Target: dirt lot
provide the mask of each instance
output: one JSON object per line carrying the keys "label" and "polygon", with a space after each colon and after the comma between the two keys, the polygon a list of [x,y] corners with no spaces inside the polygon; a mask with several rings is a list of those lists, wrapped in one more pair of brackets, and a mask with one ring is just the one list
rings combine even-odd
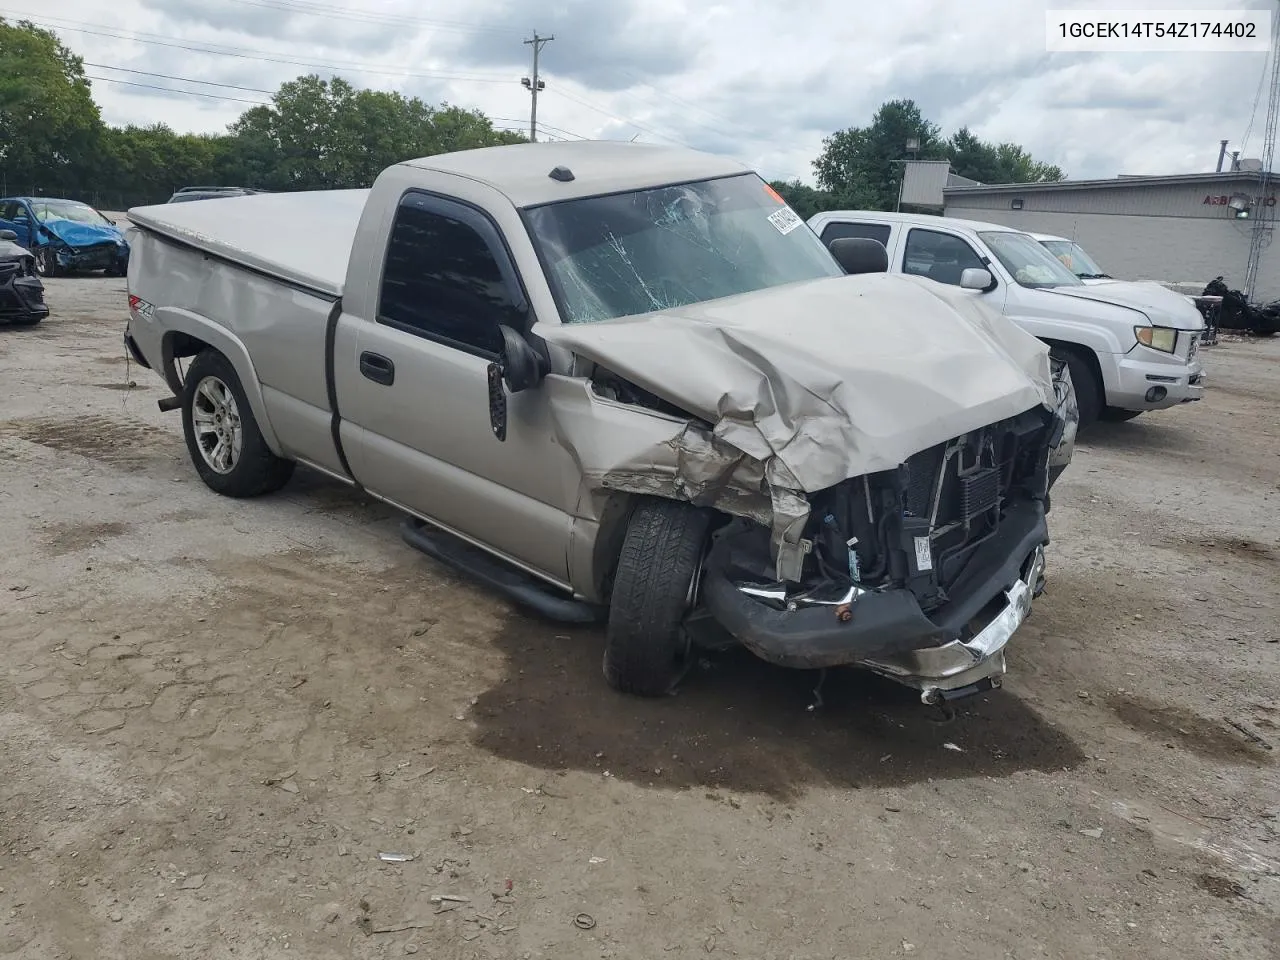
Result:
{"label": "dirt lot", "polygon": [[[821,708],[811,711],[813,679],[733,655],[711,659],[676,697],[653,703],[618,697],[602,683],[600,634],[534,622],[403,546],[392,511],[301,472],[282,494],[246,503],[208,492],[187,461],[177,414],[159,414],[160,380],[126,363],[121,342],[124,281],[89,278],[51,281],[52,318],[32,330],[0,328],[0,527],[5,533],[0,561],[0,955],[36,959],[479,957],[1027,958],[1275,958],[1280,937],[1280,518],[1280,342],[1229,342],[1206,352],[1212,385],[1206,402],[1095,431],[1055,492],[1049,589],[1013,647],[1006,689],[965,703],[947,723],[900,688],[856,676],[828,678]],[[413,855],[407,863],[380,862],[380,851]]]}

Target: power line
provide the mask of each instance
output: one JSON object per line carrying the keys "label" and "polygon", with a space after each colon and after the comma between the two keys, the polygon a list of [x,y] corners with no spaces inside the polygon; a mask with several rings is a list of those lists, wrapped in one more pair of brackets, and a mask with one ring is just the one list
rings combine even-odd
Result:
{"label": "power line", "polygon": [[1242,155],[1247,148],[1256,117],[1258,108],[1269,71],[1270,59],[1266,58],[1264,62],[1255,96],[1251,109],[1249,122],[1247,126],[1240,146]]}
{"label": "power line", "polygon": [[[260,93],[273,97],[276,91],[203,80],[84,61],[84,66],[123,72],[141,76],[216,87],[246,92]],[[542,121],[539,130],[549,131],[560,139],[571,139],[586,140],[590,138]],[[498,117],[485,114],[488,121],[519,125],[520,130],[526,129],[525,121],[516,118]],[[177,93],[196,92],[136,83],[130,85],[147,87]],[[86,76],[90,79],[103,80],[107,82],[127,83],[129,82],[106,77]]]}
{"label": "power line", "polygon": [[[547,123],[543,120],[539,120],[538,131],[550,131],[555,134],[571,139],[586,140],[593,139]],[[489,120],[500,121],[506,123],[517,123],[522,125],[522,128],[527,127],[526,121],[514,118],[500,117],[496,117],[490,116]]]}
{"label": "power line", "polygon": [[[87,79],[164,92],[178,95],[195,96],[214,100],[270,106],[271,102],[240,98],[180,89],[113,78],[86,74]],[[493,129],[524,133],[527,129],[524,121],[514,118],[502,118],[483,115]],[[160,74],[150,74],[139,71],[129,71],[134,73],[192,83],[202,83],[207,82]],[[563,131],[568,136],[548,135],[551,139],[562,141],[572,137],[588,139]],[[271,93],[269,91],[258,91],[254,88],[231,87],[232,89]],[[544,124],[541,129],[561,130]],[[123,69],[125,68],[106,67],[106,69]],[[214,84],[218,86],[231,86],[229,85]]]}
{"label": "power line", "polygon": [[493,27],[471,22],[444,20],[351,10],[326,4],[304,3],[297,0],[228,0],[242,5],[331,19],[339,19],[376,24],[424,26],[431,29],[469,33],[486,33],[514,35],[518,32],[510,28]]}
{"label": "power line", "polygon": [[[327,61],[316,58],[293,58],[277,55],[272,52],[220,45],[199,46],[188,43],[182,43],[141,33],[116,32],[97,24],[82,26],[34,20],[37,24],[59,30],[66,30],[96,36],[185,50],[193,52],[250,60],[339,71],[344,70],[361,73],[405,77],[452,80],[462,82],[511,83],[510,76],[483,76],[403,69],[385,69],[355,61]],[[4,11],[10,15],[27,16]],[[97,30],[89,29],[89,26],[102,28]],[[215,50],[213,46],[224,46]]]}
{"label": "power line", "polygon": [[692,149],[688,144],[673,137],[661,133],[632,119],[617,114],[574,94],[570,93],[557,84],[552,88],[560,95],[598,112],[617,121],[631,126],[672,143]]}
{"label": "power line", "polygon": [[183,90],[151,84],[147,84],[107,77],[103,77],[86,74],[87,79],[106,82],[188,96],[195,96],[210,99],[259,105],[269,105],[268,101],[253,100],[199,92]]}
{"label": "power line", "polygon": [[272,97],[277,91],[240,86],[232,84],[201,80],[127,68],[83,61],[84,66],[116,71],[155,78],[172,80],[248,92],[261,93]]}
{"label": "power line", "polygon": [[[623,68],[617,68],[620,73],[649,88],[650,91],[686,109],[691,109],[699,111],[723,124],[736,128],[743,133],[748,133],[745,127],[697,104],[684,99],[672,93],[631,71]],[[721,136],[732,138],[734,135],[723,130],[692,118],[688,117],[694,124]]]}

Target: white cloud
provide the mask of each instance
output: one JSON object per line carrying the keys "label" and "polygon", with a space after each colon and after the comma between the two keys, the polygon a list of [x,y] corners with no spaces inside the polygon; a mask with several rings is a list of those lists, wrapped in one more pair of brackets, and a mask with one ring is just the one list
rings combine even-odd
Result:
{"label": "white cloud", "polygon": [[[1172,173],[1211,169],[1223,136],[1239,149],[1250,120],[1266,54],[1051,54],[1045,52],[1045,6],[1096,9],[1205,8],[1212,0],[1055,0],[1050,4],[1033,0],[901,0],[894,4],[830,0],[724,0],[706,5],[687,0],[455,0],[424,6],[411,0],[120,0],[108,6],[86,0],[45,0],[0,0],[0,15],[48,26],[89,63],[96,97],[108,123],[165,123],[179,130],[221,131],[251,104],[268,98],[261,92],[305,72],[336,73],[355,83],[481,109],[505,126],[524,125],[530,98],[518,79],[528,72],[529,47],[520,42],[534,30],[557,37],[542,52],[547,87],[538,106],[540,119],[554,135],[680,142],[737,156],[770,177],[808,178],[823,137],[838,128],[865,124],[881,101],[909,95],[947,134],[964,124],[984,138],[1019,142],[1038,158],[1060,164],[1072,176],[1111,176],[1123,172]],[[1260,152],[1265,91],[1248,141],[1248,155]],[[120,81],[198,91],[207,97],[168,94]],[[1237,0],[1223,9],[1267,8],[1270,0]],[[147,74],[207,81],[202,86]]]}

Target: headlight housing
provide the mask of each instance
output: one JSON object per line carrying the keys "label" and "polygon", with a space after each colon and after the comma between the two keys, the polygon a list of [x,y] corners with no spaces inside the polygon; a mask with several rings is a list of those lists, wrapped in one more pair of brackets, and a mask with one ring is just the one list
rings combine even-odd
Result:
{"label": "headlight housing", "polygon": [[1138,342],[1148,347],[1171,354],[1176,352],[1178,330],[1174,328],[1155,326],[1140,326],[1134,328],[1135,335]]}

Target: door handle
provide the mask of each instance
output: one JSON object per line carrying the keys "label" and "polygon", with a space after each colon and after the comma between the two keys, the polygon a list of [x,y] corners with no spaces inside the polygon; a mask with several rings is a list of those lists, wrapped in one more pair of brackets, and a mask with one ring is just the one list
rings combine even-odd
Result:
{"label": "door handle", "polygon": [[359,360],[360,373],[367,378],[382,385],[392,385],[395,377],[395,370],[393,362],[388,358],[379,354],[366,351],[361,353]]}

